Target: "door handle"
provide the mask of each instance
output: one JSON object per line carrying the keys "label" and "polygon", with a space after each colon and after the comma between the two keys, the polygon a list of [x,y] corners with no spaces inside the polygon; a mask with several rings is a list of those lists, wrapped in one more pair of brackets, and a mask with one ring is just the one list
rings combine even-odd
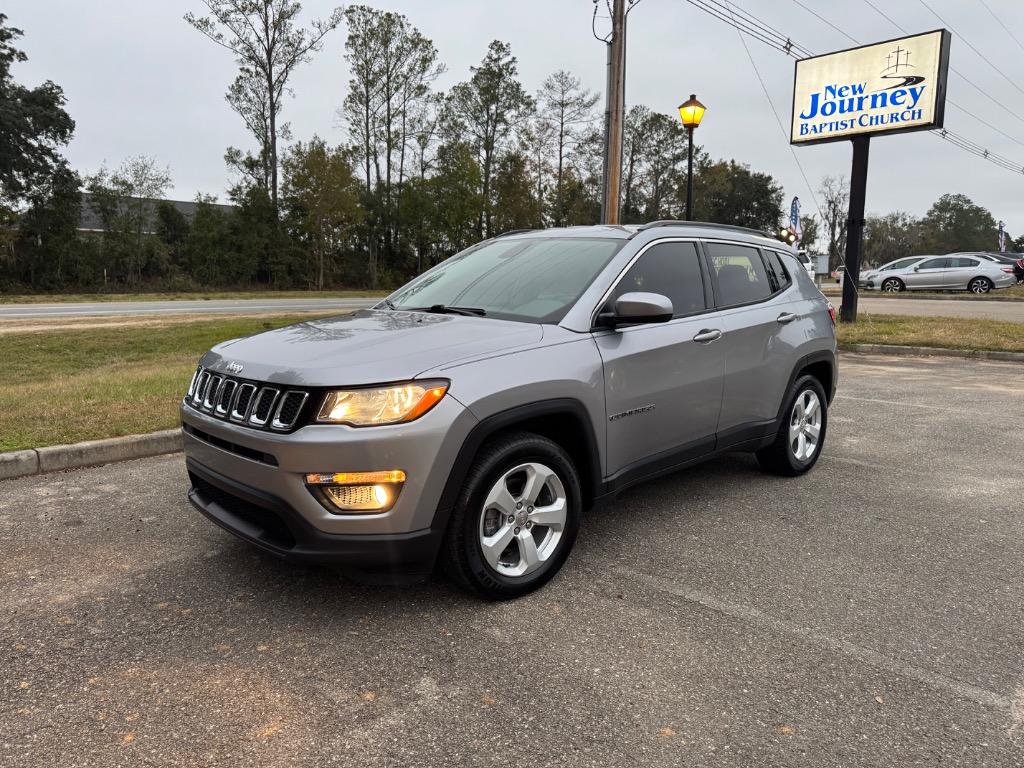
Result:
{"label": "door handle", "polygon": [[695,342],[708,344],[715,341],[722,337],[722,331],[718,329],[703,329],[692,338]]}
{"label": "door handle", "polygon": [[777,322],[781,324],[787,324],[797,319],[798,317],[796,314],[788,312],[782,312],[777,318]]}

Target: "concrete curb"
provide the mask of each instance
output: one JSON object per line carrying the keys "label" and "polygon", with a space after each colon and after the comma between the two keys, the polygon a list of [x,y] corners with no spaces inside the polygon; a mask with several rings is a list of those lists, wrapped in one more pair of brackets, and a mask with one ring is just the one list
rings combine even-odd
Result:
{"label": "concrete curb", "polygon": [[874,344],[840,344],[838,348],[842,351],[881,354],[900,356],[922,356],[949,357],[1016,362],[1024,362],[1024,353],[1016,352],[976,350],[960,350],[954,349],[896,345]]}
{"label": "concrete curb", "polygon": [[6,453],[0,453],[0,480],[46,473],[148,457],[177,452],[182,450],[181,430],[173,429],[148,434],[120,437]]}

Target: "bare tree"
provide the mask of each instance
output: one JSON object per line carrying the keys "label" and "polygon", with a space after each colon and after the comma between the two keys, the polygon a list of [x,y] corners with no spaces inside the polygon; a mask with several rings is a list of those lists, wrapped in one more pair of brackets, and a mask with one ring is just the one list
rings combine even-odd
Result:
{"label": "bare tree", "polygon": [[843,263],[845,256],[846,237],[849,202],[848,183],[844,177],[835,177],[829,176],[824,178],[819,189],[822,200],[823,223],[828,241],[828,252],[830,269],[834,270]]}
{"label": "bare tree", "polygon": [[233,53],[242,71],[240,84],[237,79],[228,93],[228,102],[240,113],[267,156],[270,172],[270,192],[275,214],[278,208],[279,134],[277,123],[288,81],[297,66],[308,59],[311,53],[320,49],[322,39],[342,21],[342,9],[336,8],[327,19],[313,21],[309,30],[296,27],[296,19],[303,6],[296,0],[203,0],[211,15],[199,17],[190,12],[184,17],[187,22],[210,39]]}
{"label": "bare tree", "polygon": [[565,221],[564,183],[567,157],[575,148],[594,118],[593,109],[598,99],[597,95],[583,88],[580,79],[566,71],[560,69],[545,80],[537,97],[540,108],[540,120],[546,123],[554,133],[555,153],[555,179],[554,190],[555,194],[553,222],[554,226],[563,226]]}

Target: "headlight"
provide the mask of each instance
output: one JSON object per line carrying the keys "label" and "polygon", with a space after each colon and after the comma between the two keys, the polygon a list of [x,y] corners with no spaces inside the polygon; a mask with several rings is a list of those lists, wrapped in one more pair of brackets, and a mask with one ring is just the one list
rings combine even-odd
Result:
{"label": "headlight", "polygon": [[317,421],[323,423],[347,424],[351,426],[373,426],[394,424],[412,421],[425,414],[443,398],[449,386],[449,381],[436,380],[432,381],[413,382],[378,388],[340,390],[328,393],[319,411]]}

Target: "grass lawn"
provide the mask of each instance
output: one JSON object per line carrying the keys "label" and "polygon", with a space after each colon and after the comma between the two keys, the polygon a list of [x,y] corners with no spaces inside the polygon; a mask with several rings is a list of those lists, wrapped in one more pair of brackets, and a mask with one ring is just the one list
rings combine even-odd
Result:
{"label": "grass lawn", "polygon": [[268,318],[228,319],[137,328],[113,328],[0,335],[0,358],[3,362],[3,384],[0,388],[0,452],[154,431],[178,426],[177,407],[201,354],[220,341],[311,318],[284,316]]}
{"label": "grass lawn", "polygon": [[1024,352],[1024,323],[977,319],[896,316],[861,312],[856,323],[852,325],[841,324],[837,327],[840,344],[884,344],[947,348],[965,350],[987,350]]}
{"label": "grass lawn", "polygon": [[[3,384],[0,388],[0,452],[153,431],[178,426],[177,408],[200,354],[221,341],[311,318],[307,315],[222,319],[128,327],[0,334],[0,358],[3,362]],[[857,325],[839,327],[840,343],[873,343],[1024,352],[1024,324],[972,319],[898,317],[862,313]]]}
{"label": "grass lawn", "polygon": [[0,304],[28,303],[32,304],[49,303],[137,302],[146,301],[253,299],[310,299],[333,298],[359,298],[385,296],[385,292],[377,291],[343,290],[329,291],[221,291],[199,292],[147,293],[48,294],[17,295],[0,293]]}

